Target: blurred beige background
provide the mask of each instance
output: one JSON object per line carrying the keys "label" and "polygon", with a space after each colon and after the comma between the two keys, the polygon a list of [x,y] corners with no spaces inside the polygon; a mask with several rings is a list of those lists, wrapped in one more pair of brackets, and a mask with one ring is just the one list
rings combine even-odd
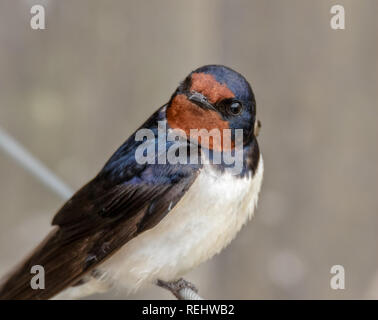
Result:
{"label": "blurred beige background", "polygon": [[[258,115],[263,125],[259,141],[265,160],[265,178],[257,214],[226,250],[185,277],[200,288],[201,295],[213,299],[321,299],[378,298],[378,173],[377,120],[378,40],[378,0],[353,1],[305,1],[301,0],[271,1],[99,1],[49,0],[29,1],[0,0],[0,126],[16,138],[75,190],[94,176],[117,147],[156,109],[166,102],[180,81],[192,70],[204,64],[224,64],[242,73],[252,84],[258,102]],[[0,151],[0,277],[44,237],[54,214],[63,202]],[[330,28],[330,7],[335,4],[344,5],[346,12],[346,31],[335,31]],[[44,4],[47,30],[35,31],[30,28],[30,9],[33,4]],[[346,290],[330,289],[330,267],[337,264],[344,265],[346,273]],[[129,298],[172,299],[170,294],[158,288],[148,288]],[[124,299],[126,293],[119,290],[90,297]]]}

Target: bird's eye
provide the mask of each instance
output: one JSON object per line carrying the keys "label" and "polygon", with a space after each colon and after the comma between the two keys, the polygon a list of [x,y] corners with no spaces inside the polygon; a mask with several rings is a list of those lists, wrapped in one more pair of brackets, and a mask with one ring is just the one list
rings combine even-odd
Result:
{"label": "bird's eye", "polygon": [[234,115],[238,115],[240,114],[242,110],[242,106],[240,102],[236,101],[232,102],[229,106],[228,109],[230,113],[230,114]]}

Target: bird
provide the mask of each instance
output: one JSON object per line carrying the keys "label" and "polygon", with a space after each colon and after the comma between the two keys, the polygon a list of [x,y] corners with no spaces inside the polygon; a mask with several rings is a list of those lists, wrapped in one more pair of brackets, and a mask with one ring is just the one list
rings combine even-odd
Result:
{"label": "bird", "polygon": [[[115,287],[124,289],[128,293],[132,293],[149,284],[157,284],[166,288],[183,281],[183,275],[220,252],[233,240],[242,227],[254,214],[262,184],[264,168],[262,155],[257,141],[260,124],[256,117],[256,100],[250,85],[244,76],[230,68],[222,65],[206,65],[192,71],[179,85],[167,103],[158,109],[117,149],[97,175],[80,189],[61,207],[52,220],[53,229],[31,254],[5,276],[0,283],[0,299],[74,299],[98,292],[103,292]],[[44,267],[45,289],[31,288],[31,268],[36,265]],[[223,156],[228,154],[234,157],[238,151],[241,155],[239,169],[235,171],[233,166],[222,158],[217,162],[213,161],[217,155]],[[228,135],[218,136],[209,134],[210,130],[229,131]],[[166,136],[176,134],[172,141],[158,136],[162,133]],[[168,150],[179,145],[173,153]],[[168,155],[177,160],[168,161]],[[197,134],[201,130],[205,131],[204,135]],[[145,156],[150,150],[153,156]]]}

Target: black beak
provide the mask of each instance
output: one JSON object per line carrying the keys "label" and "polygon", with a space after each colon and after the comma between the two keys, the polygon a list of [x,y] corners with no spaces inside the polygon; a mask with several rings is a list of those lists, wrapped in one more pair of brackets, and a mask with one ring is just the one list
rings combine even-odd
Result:
{"label": "black beak", "polygon": [[195,91],[193,91],[188,95],[188,99],[201,107],[205,109],[216,110],[212,104],[208,102],[207,98],[203,95],[202,94]]}

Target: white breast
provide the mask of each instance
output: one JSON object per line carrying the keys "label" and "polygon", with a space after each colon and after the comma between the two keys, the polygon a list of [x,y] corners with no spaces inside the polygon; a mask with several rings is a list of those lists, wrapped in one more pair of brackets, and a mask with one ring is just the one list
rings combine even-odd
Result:
{"label": "white breast", "polygon": [[141,234],[129,242],[112,257],[99,267],[104,272],[105,278],[126,288],[130,291],[134,291],[144,284],[158,279],[167,280],[175,279],[207,259],[220,252],[235,236],[242,226],[253,214],[257,202],[263,175],[263,163],[261,156],[259,164],[254,177],[238,178],[227,173],[222,174],[208,166],[204,167],[191,187],[175,207],[166,217],[153,228]]}

